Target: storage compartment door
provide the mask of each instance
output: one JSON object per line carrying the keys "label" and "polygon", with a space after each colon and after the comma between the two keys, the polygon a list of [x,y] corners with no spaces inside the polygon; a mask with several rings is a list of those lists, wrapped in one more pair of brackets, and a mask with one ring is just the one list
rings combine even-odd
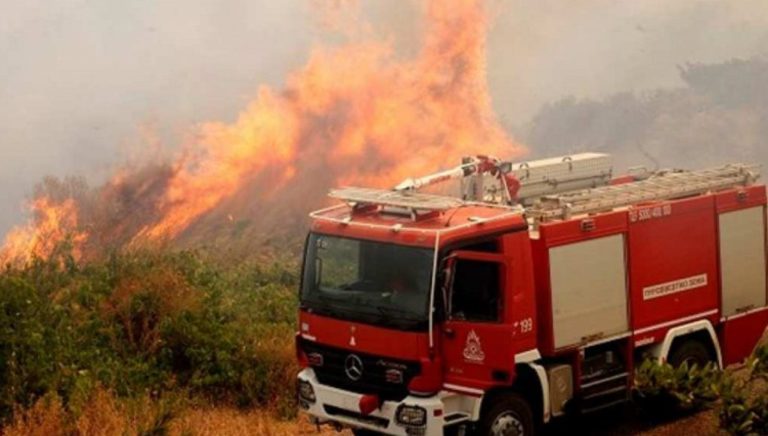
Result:
{"label": "storage compartment door", "polygon": [[766,254],[765,239],[764,206],[720,214],[719,218],[720,236],[720,254],[722,278],[722,306],[723,316],[727,317],[738,313],[766,305]]}
{"label": "storage compartment door", "polygon": [[617,235],[551,248],[550,255],[551,286],[555,349],[590,341],[596,338],[620,334],[628,331],[625,243],[623,235]]}

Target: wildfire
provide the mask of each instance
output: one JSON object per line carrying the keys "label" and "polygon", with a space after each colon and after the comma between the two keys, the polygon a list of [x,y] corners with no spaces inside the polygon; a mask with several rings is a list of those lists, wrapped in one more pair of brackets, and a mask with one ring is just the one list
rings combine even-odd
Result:
{"label": "wildfire", "polygon": [[[463,155],[484,154],[512,157],[521,154],[524,148],[512,142],[498,123],[492,108],[486,80],[486,37],[488,22],[482,0],[429,0],[425,9],[426,18],[421,50],[413,59],[399,59],[390,42],[378,41],[369,34],[357,35],[346,45],[315,48],[304,67],[290,74],[282,91],[264,87],[234,123],[208,122],[196,128],[196,140],[184,148],[179,158],[156,176],[127,177],[125,171],[101,188],[100,197],[122,202],[112,209],[132,216],[129,226],[121,216],[109,217],[102,233],[109,233],[111,240],[138,244],[160,240],[175,240],[206,222],[215,226],[231,225],[235,217],[246,217],[268,234],[274,226],[284,226],[287,215],[300,215],[323,202],[328,188],[335,185],[393,186],[402,179],[456,164]],[[54,216],[10,233],[4,251],[16,255],[35,250],[49,228],[65,228],[55,219],[76,219],[78,209],[93,206],[64,202],[67,214]],[[90,212],[91,217],[105,214]]]}
{"label": "wildfire", "polygon": [[79,247],[87,238],[87,233],[78,230],[78,220],[77,209],[74,201],[69,199],[59,204],[54,203],[47,197],[41,197],[31,203],[30,208],[34,217],[26,226],[16,228],[7,234],[3,247],[0,251],[0,264],[23,264],[34,258],[49,258],[63,241],[69,240],[73,247],[72,254],[75,259],[79,259],[82,254]]}

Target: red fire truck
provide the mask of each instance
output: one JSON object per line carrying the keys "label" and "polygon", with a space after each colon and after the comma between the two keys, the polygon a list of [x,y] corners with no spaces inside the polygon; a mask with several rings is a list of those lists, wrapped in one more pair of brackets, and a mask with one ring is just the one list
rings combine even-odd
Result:
{"label": "red fire truck", "polygon": [[[411,435],[474,434],[484,435],[527,435],[557,416],[600,410],[627,401],[633,385],[634,368],[647,356],[674,364],[715,362],[720,368],[747,358],[768,325],[766,277],[766,187],[757,183],[758,167],[736,164],[699,171],[631,171],[629,176],[613,177],[608,155],[588,153],[567,157],[515,164],[481,156],[466,159],[460,167],[420,179],[406,181],[393,190],[346,188],[330,192],[343,203],[314,213],[305,251],[296,352],[303,369],[298,376],[298,402],[315,422],[351,428],[355,434]],[[461,196],[442,196],[418,190],[451,178],[461,182]]]}

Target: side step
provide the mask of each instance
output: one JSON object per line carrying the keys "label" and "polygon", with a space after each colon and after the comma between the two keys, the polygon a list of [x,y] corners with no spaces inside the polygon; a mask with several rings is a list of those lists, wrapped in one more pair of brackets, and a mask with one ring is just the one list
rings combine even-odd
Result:
{"label": "side step", "polygon": [[629,401],[630,395],[628,373],[624,373],[616,374],[603,378],[595,380],[590,380],[588,383],[582,384],[579,404],[582,413],[590,413],[605,409],[625,403]]}
{"label": "side step", "polygon": [[446,426],[449,426],[469,421],[470,415],[466,413],[459,412],[455,412],[448,415],[444,417],[444,422]]}

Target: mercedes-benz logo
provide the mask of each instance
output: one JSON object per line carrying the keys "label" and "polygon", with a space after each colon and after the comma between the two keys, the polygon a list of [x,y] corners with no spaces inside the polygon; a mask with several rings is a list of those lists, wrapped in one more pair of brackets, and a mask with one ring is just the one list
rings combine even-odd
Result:
{"label": "mercedes-benz logo", "polygon": [[358,356],[351,354],[345,359],[345,372],[348,378],[354,381],[359,381],[362,377],[364,368],[362,360]]}

